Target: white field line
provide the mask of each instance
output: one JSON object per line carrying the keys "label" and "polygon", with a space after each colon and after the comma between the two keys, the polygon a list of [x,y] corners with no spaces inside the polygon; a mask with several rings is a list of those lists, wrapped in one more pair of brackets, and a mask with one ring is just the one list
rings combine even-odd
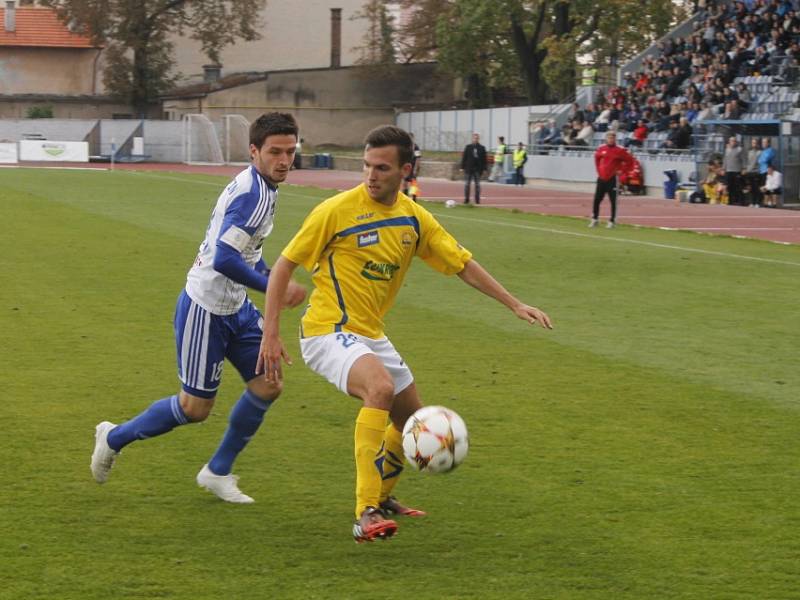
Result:
{"label": "white field line", "polygon": [[[489,224],[506,227],[549,233],[557,235],[564,235],[598,240],[613,241],[621,243],[627,243],[651,247],[710,255],[719,256],[729,258],[800,267],[800,262],[785,261],[723,252],[706,250],[637,240],[575,232],[493,220],[471,218],[441,213],[440,217],[482,224]],[[128,173],[133,173],[157,179],[166,179],[194,184],[212,185],[220,188],[220,183],[199,181],[190,179],[168,176],[155,175],[149,172],[124,171]],[[292,192],[296,196],[316,199],[319,197]]]}
{"label": "white field line", "polygon": [[472,218],[446,214],[441,214],[439,217],[471,222],[483,225],[488,224],[547,233],[592,239],[640,245],[650,247],[717,256],[728,258],[800,267],[800,262],[787,261],[715,251],[637,240],[602,235],[574,232],[556,229],[492,220]]}

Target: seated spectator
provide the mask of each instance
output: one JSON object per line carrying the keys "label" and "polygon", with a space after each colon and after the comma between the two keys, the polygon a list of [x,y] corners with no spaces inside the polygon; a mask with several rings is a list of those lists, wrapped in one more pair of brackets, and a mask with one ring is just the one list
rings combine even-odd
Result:
{"label": "seated spectator", "polygon": [[764,200],[764,206],[771,207],[777,207],[782,191],[782,174],[771,165],[768,165],[767,174],[765,185],[761,189]]}
{"label": "seated spectator", "polygon": [[585,122],[585,112],[581,109],[579,104],[576,102],[572,104],[572,105],[568,119],[571,121],[577,121],[581,123]]}
{"label": "seated spectator", "polygon": [[673,120],[670,123],[667,137],[662,145],[662,149],[672,150],[677,148],[679,128],[678,130],[678,122]]}
{"label": "seated spectator", "polygon": [[696,119],[699,114],[700,110],[700,105],[696,102],[692,102],[689,107],[685,114],[686,119],[690,124]]}
{"label": "seated spectator", "polygon": [[640,119],[638,123],[631,136],[627,139],[627,146],[643,147],[644,142],[648,135],[648,129],[646,124],[644,120]]}
{"label": "seated spectator", "polygon": [[558,135],[558,130],[556,127],[556,123],[554,119],[551,119],[545,123],[543,123],[541,129],[539,129],[539,138],[537,141],[537,146],[551,146]]}
{"label": "seated spectator", "polygon": [[608,130],[609,125],[611,121],[611,105],[606,105],[594,121],[595,129],[600,132],[604,132]]}
{"label": "seated spectator", "polygon": [[729,204],[729,199],[727,189],[725,182],[726,177],[724,170],[720,166],[710,163],[708,173],[702,184],[702,188],[705,196],[709,204]]}
{"label": "seated spectator", "polygon": [[573,145],[580,146],[584,146],[589,147],[591,144],[594,130],[589,122],[585,122],[581,128],[578,131],[573,141]]}
{"label": "seated spectator", "polygon": [[725,109],[722,118],[724,120],[740,120],[741,115],[738,102],[735,100],[731,100],[725,104]]}
{"label": "seated spectator", "polygon": [[692,145],[692,141],[693,129],[686,117],[681,117],[679,121],[677,142],[675,147],[680,150],[684,150],[689,149]]}
{"label": "seated spectator", "polygon": [[[557,145],[561,140],[560,130],[556,126],[555,120],[551,119],[543,130],[543,136],[540,139],[540,145],[548,146]],[[545,128],[548,133],[544,134]]]}
{"label": "seated spectator", "polygon": [[716,112],[712,106],[709,102],[705,102],[702,109],[699,113],[696,120],[700,121],[707,120],[713,120],[717,116]]}
{"label": "seated spectator", "polygon": [[747,85],[743,83],[739,83],[737,87],[738,99],[739,107],[741,111],[746,112],[749,110],[750,103],[754,100],[751,94]]}

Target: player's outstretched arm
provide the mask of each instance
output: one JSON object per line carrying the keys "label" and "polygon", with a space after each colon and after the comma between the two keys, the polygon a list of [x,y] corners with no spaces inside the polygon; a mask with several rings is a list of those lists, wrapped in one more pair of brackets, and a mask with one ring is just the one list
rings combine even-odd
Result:
{"label": "player's outstretched arm", "polygon": [[281,359],[291,366],[292,361],[285,349],[280,336],[280,323],[279,319],[280,311],[285,301],[291,280],[291,275],[298,265],[281,256],[272,268],[267,286],[262,341],[256,368],[256,373],[264,372],[265,378],[269,381],[276,383],[282,381],[282,372]]}
{"label": "player's outstretched arm", "polygon": [[552,329],[552,324],[548,315],[535,307],[524,304],[511,294],[478,263],[474,260],[469,260],[462,271],[457,274],[464,282],[502,303],[514,312],[516,316],[532,324],[538,322],[543,328]]}

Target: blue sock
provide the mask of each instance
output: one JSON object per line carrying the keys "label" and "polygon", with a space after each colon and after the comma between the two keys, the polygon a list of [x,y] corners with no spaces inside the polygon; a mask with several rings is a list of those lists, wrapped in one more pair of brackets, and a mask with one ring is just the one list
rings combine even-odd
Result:
{"label": "blue sock", "polygon": [[190,422],[181,408],[178,396],[174,395],[157,401],[136,417],[119,425],[108,434],[107,441],[110,447],[115,451],[119,451],[127,445],[138,439],[145,439],[157,436],[170,431],[177,426],[186,424]]}
{"label": "blue sock", "polygon": [[247,389],[233,407],[229,420],[229,425],[220,445],[208,464],[210,470],[217,475],[226,475],[231,472],[233,463],[238,455],[244,448],[262,423],[265,414],[272,404],[273,400],[262,400]]}

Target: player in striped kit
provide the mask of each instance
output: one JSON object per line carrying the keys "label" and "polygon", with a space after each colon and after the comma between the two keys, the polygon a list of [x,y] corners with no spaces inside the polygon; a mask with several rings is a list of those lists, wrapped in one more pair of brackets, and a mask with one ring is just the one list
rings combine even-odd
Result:
{"label": "player in striped kit", "polygon": [[[269,271],[261,256],[262,243],[272,230],[277,198],[277,185],[285,180],[294,157],[299,126],[290,114],[268,113],[256,120],[250,127],[250,151],[252,164],[236,176],[220,195],[195,261],[188,273],[186,286],[178,298],[174,321],[180,392],[152,403],[142,414],[119,425],[104,421],[97,425],[91,470],[96,482],[105,483],[118,453],[133,441],[162,435],[178,426],[205,420],[212,408],[221,381],[224,359],[229,359],[246,383],[246,389],[232,410],[228,428],[217,451],[197,475],[197,483],[227,502],[250,503],[254,500],[239,490],[236,476],[231,474],[233,462],[259,428],[266,412],[281,392],[281,385],[256,376],[255,370],[262,334],[263,321],[259,312],[247,297],[246,287],[266,291]],[[305,289],[293,281],[284,297],[284,306],[293,307],[304,301]]]}

